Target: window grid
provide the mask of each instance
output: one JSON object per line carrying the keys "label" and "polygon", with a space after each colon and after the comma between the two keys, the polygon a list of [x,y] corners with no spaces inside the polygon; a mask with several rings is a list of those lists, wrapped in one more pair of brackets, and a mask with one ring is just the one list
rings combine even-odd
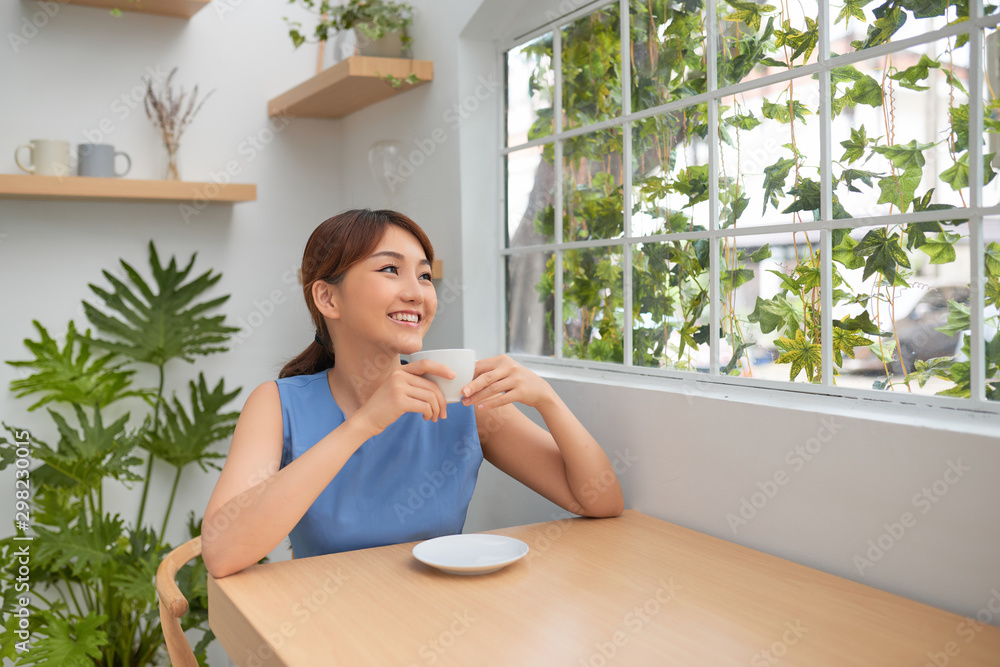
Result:
{"label": "window grid", "polygon": [[[537,146],[554,144],[554,243],[501,248],[501,257],[551,251],[555,258],[553,332],[553,357],[515,355],[539,364],[720,384],[874,400],[883,402],[933,406],[1000,413],[1000,404],[985,400],[985,379],[983,218],[1000,215],[1000,205],[982,207],[982,142],[969,141],[969,204],[966,208],[915,212],[834,220],[832,214],[832,133],[830,88],[832,70],[966,33],[969,38],[969,136],[984,136],[982,96],[984,30],[1000,25],[1000,14],[984,16],[982,4],[970,2],[970,19],[920,35],[830,57],[829,0],[818,0],[819,43],[816,63],[717,88],[717,49],[706,49],[707,92],[635,112],[631,109],[630,34],[630,0],[619,0],[621,47],[622,110],[619,116],[568,130],[562,128],[562,26],[612,4],[606,0],[597,0],[510,41],[497,50],[504,67],[508,50],[550,32],[553,36],[553,134],[508,147],[505,109],[501,108],[502,138],[499,154],[501,162],[511,152]],[[822,376],[819,383],[801,383],[720,375],[720,301],[719,280],[721,261],[718,243],[721,239],[788,232],[819,232],[822,257],[831,257],[832,230],[886,227],[921,221],[965,220],[969,223],[971,338],[972,397],[961,401],[930,395],[860,389],[834,385],[832,339],[832,259],[821,261],[822,345]],[[719,229],[718,132],[718,103],[728,96],[815,75],[820,79],[820,220]],[[636,244],[699,239],[710,240],[710,369],[708,374],[633,365],[631,313],[632,305],[632,249]],[[706,102],[709,133],[709,218],[707,231],[633,236],[631,225],[632,196],[631,129],[635,122],[672,111],[691,108]],[[622,364],[584,359],[563,358],[562,314],[563,310],[563,252],[572,249],[621,246],[623,270],[624,347]],[[617,238],[565,242],[563,238],[563,141],[615,127],[622,130],[623,234]],[[706,1],[706,44],[717,43],[716,4]],[[499,192],[507,193],[505,181]]]}

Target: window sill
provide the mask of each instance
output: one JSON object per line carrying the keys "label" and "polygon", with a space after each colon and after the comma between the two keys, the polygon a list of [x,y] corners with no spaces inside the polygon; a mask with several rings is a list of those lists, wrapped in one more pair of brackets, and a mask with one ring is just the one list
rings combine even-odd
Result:
{"label": "window sill", "polygon": [[789,389],[731,384],[687,374],[672,376],[647,375],[621,370],[570,365],[565,362],[534,356],[511,354],[510,356],[545,379],[661,392],[711,400],[737,401],[742,403],[888,423],[950,431],[957,433],[995,437],[1000,431],[1000,405],[997,412],[976,410],[956,399],[953,405],[929,405],[919,399],[933,397],[915,396],[912,403],[898,395],[881,400],[873,391],[857,396],[833,395],[820,392],[803,393],[799,384],[789,385]]}

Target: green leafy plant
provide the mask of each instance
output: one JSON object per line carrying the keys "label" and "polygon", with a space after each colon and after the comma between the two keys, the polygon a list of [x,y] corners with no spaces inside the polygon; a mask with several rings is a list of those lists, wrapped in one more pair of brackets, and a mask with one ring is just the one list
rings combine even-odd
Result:
{"label": "green leafy plant", "polygon": [[[708,232],[709,195],[719,193],[717,228],[818,221],[822,207],[818,151],[802,137],[817,136],[821,111],[816,74],[684,107],[686,99],[708,93],[707,12],[702,0],[631,0],[628,32],[631,112],[670,104],[670,110],[632,121],[630,138],[614,127],[562,139],[562,211],[554,211],[554,196],[538,189],[556,175],[555,144],[544,143],[528,214],[514,233],[518,244],[552,243],[557,219],[562,221],[562,242],[611,241],[610,245],[561,251],[563,311],[544,317],[550,341],[559,327],[563,357],[621,363],[625,327],[632,327],[632,365],[706,371],[695,359],[710,342],[709,308],[713,300],[720,302],[721,373],[752,376],[751,353],[785,368],[788,380],[822,381],[822,321],[820,233],[791,231],[788,243],[752,246],[743,235],[720,239],[718,294],[711,294],[710,241],[695,235]],[[969,97],[967,87],[968,35],[960,34],[925,46],[831,69],[829,114],[834,133],[829,210],[835,220],[952,209],[968,206],[970,174]],[[960,260],[968,233],[961,219],[832,230],[832,353],[834,378],[861,357],[874,360],[883,376],[872,388],[909,391],[934,378],[940,395],[970,396],[968,288],[943,291],[949,320],[915,332],[918,341],[944,337],[951,354],[930,358],[902,335],[904,293],[933,291],[921,279]],[[558,113],[564,130],[616,118],[622,108],[621,17],[614,2],[561,27],[561,110],[552,109],[555,56],[551,31],[513,51],[531,70],[527,82],[535,120],[527,134],[528,141],[552,135]],[[815,62],[820,20],[794,3],[716,1],[718,21],[717,81],[720,88]],[[968,19],[968,0],[935,4],[890,0],[877,4],[850,0],[835,7],[837,24],[859,26],[865,37],[834,46],[844,52],[890,43],[903,24],[942,17],[956,24]],[[1000,401],[999,262],[991,243],[985,260],[986,396]],[[897,120],[905,93],[909,104],[924,105],[919,95],[936,95],[945,108],[932,132]],[[688,238],[624,244],[624,170],[631,170],[632,235],[688,234]],[[554,304],[557,262],[553,253],[535,284],[542,304]],[[985,87],[985,132],[1000,132],[998,93]],[[632,312],[625,313],[623,247],[631,256]],[[983,150],[982,183],[994,182],[993,155]],[[709,183],[709,144],[717,145],[717,184]],[[717,104],[718,136],[709,136],[709,104]],[[765,278],[778,285],[772,292],[751,296]],[[630,141],[632,164],[623,164],[624,143]]]}
{"label": "green leafy plant", "polygon": [[413,85],[419,82],[419,78],[414,72],[402,78],[390,74],[380,75],[377,71],[375,76],[378,76],[392,88],[397,89],[405,85]]}
{"label": "green leafy plant", "polygon": [[[329,0],[289,0],[289,4],[298,4],[318,15],[318,20],[312,34],[315,41],[326,41],[332,33],[355,29],[374,42],[391,34],[399,32],[404,50],[411,46],[413,40],[408,34],[408,28],[412,24],[413,8],[407,3],[384,0],[347,0],[344,4],[332,5]],[[296,48],[307,42],[307,35],[301,31],[302,26],[300,22],[291,21],[286,18],[290,36]]]}
{"label": "green leafy plant", "polygon": [[[122,259],[123,279],[104,271],[109,287],[90,285],[97,302],[82,304],[92,330],[79,331],[71,320],[62,347],[37,320],[38,340],[24,340],[33,359],[6,362],[31,374],[10,384],[16,395],[37,397],[29,411],[45,406],[55,427],[56,441],[52,446],[26,430],[5,423],[6,435],[0,436],[0,470],[15,465],[15,448],[28,442],[33,469],[18,467],[18,477],[31,492],[15,534],[0,541],[0,551],[6,562],[14,562],[19,549],[29,548],[27,589],[18,586],[16,567],[3,569],[3,623],[0,656],[16,665],[157,665],[164,656],[154,581],[156,567],[171,547],[164,539],[181,474],[192,463],[205,469],[221,456],[210,447],[231,434],[238,413],[225,410],[240,390],[226,391],[222,379],[211,389],[202,373],[188,383],[189,404],[163,394],[168,366],[226,350],[225,343],[237,329],[224,325],[224,316],[213,314],[229,297],[203,298],[222,276],[212,270],[191,278],[195,257],[183,268],[173,258],[163,266],[151,241],[148,249],[152,283]],[[195,651],[200,664],[205,664],[205,649],[214,637],[207,626],[206,571],[200,558],[180,571],[178,580],[191,605],[182,626],[204,631]],[[157,528],[146,514],[146,502],[156,460],[175,469],[172,491]],[[142,500],[134,522],[105,506],[105,488],[112,483],[143,485]],[[156,369],[156,387],[134,387],[138,370],[143,364]],[[26,615],[31,642],[29,651],[17,651],[19,623]],[[189,535],[198,535],[202,526],[190,515],[186,524]]]}

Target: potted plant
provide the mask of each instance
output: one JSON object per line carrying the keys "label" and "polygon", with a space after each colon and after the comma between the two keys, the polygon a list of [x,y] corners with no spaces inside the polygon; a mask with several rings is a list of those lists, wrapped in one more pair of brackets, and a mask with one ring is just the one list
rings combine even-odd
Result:
{"label": "potted plant", "polygon": [[[347,0],[343,5],[331,5],[329,0],[289,0],[290,3],[297,3],[318,15],[319,19],[312,36],[316,41],[324,42],[334,33],[353,29],[356,37],[356,52],[361,55],[383,57],[401,57],[409,50],[412,40],[407,31],[412,22],[413,8],[409,4],[387,0]],[[286,20],[293,43],[297,48],[307,41],[307,36],[300,31],[301,23]]]}
{"label": "potted plant", "polygon": [[[226,342],[237,329],[226,325],[219,309],[229,296],[205,297],[222,276],[213,270],[191,278],[194,257],[183,267],[174,258],[162,265],[151,241],[149,247],[152,282],[122,260],[123,278],[105,270],[110,289],[91,284],[96,303],[83,302],[85,314],[96,333],[78,330],[70,320],[63,346],[36,320],[39,339],[24,341],[33,358],[7,363],[31,372],[10,384],[16,394],[37,399],[28,411],[45,406],[53,422],[52,440],[4,421],[0,433],[0,469],[16,468],[18,489],[14,534],[0,539],[0,555],[5,563],[17,563],[0,571],[3,608],[0,635],[0,659],[11,665],[157,665],[165,659],[153,577],[161,558],[173,548],[165,539],[178,486],[182,471],[192,466],[218,468],[215,444],[230,437],[238,413],[229,409],[240,388],[228,390],[221,379],[213,387],[200,372],[188,382],[186,399],[164,392],[166,375],[181,362],[226,350]],[[178,582],[190,605],[182,627],[203,633],[194,650],[200,665],[206,665],[206,648],[213,636],[207,625],[207,572],[200,558],[178,572]],[[137,484],[144,488],[137,516],[128,516],[104,495],[109,486]],[[154,464],[171,469],[174,482],[168,499],[158,497],[146,507]],[[137,386],[140,367],[153,368],[156,386]],[[191,512],[186,523],[188,536],[200,535],[201,523]]]}

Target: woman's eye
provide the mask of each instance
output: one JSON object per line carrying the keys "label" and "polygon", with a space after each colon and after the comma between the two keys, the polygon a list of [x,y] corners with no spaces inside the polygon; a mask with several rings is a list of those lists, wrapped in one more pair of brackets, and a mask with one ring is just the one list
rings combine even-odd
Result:
{"label": "woman's eye", "polygon": [[379,272],[389,272],[398,275],[398,267],[394,265],[387,265],[379,270]]}
{"label": "woman's eye", "polygon": [[431,273],[425,273],[420,276],[421,281],[422,280],[432,281],[432,277]]}

